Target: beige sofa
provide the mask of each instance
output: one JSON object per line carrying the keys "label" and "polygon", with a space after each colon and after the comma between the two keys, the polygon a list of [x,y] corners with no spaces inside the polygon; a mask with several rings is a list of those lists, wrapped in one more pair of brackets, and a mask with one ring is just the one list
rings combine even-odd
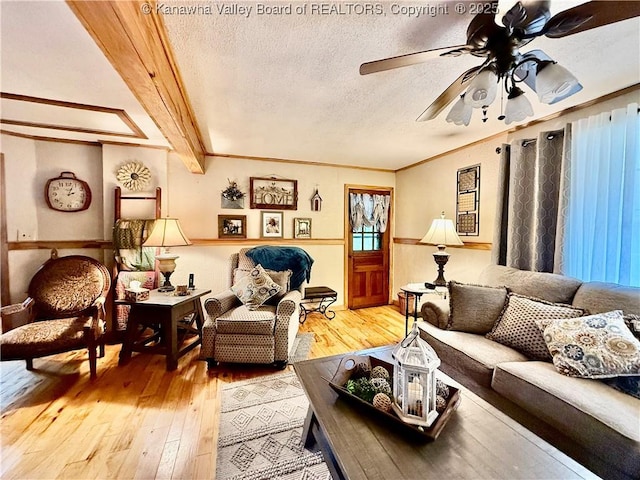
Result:
{"label": "beige sofa", "polygon": [[[449,330],[449,300],[437,300],[423,304],[421,312],[424,322],[420,322],[421,336],[431,344],[442,361],[441,369],[464,385],[481,394],[493,403],[512,411],[531,426],[542,425],[543,437],[604,478],[640,478],[640,399],[615,389],[599,380],[569,377],[559,373],[551,362],[532,360],[519,351],[486,338],[484,334]],[[490,286],[506,286],[511,292],[586,309],[591,314],[620,309],[626,314],[640,314],[640,288],[626,287],[614,284],[594,282],[584,283],[576,279],[548,273],[527,272],[500,266],[489,266],[482,272],[478,284]],[[488,307],[484,306],[480,297],[478,316],[485,314]]]}

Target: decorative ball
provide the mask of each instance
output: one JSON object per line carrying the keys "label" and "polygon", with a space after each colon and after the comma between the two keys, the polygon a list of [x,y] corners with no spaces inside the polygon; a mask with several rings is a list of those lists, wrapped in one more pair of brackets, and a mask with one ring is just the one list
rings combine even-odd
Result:
{"label": "decorative ball", "polygon": [[377,393],[373,399],[373,403],[374,407],[383,411],[387,412],[391,410],[392,403],[390,397],[384,393]]}
{"label": "decorative ball", "polygon": [[441,380],[440,379],[436,379],[436,394],[446,399],[448,398],[450,393],[449,390],[448,386]]}
{"label": "decorative ball", "polygon": [[383,393],[387,395],[391,395],[391,388],[387,380],[382,378],[370,378],[370,382],[377,393]]}
{"label": "decorative ball", "polygon": [[438,413],[442,413],[445,409],[447,404],[446,399],[439,395],[437,395],[436,398],[436,410]]}
{"label": "decorative ball", "polygon": [[369,377],[370,373],[370,367],[367,363],[361,362],[363,363],[358,363],[354,368],[353,375],[352,373],[352,378],[363,377]]}
{"label": "decorative ball", "polygon": [[390,375],[388,371],[385,367],[381,366],[377,366],[372,369],[371,374],[371,378],[381,378],[389,381]]}

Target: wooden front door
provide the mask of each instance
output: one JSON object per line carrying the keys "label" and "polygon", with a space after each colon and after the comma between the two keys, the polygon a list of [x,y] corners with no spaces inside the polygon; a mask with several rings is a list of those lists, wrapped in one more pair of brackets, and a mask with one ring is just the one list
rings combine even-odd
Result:
{"label": "wooden front door", "polygon": [[[377,225],[367,226],[363,225],[355,232],[347,225],[348,259],[348,307],[354,309],[389,304],[390,238],[391,222],[388,222],[388,228],[382,233]],[[349,217],[349,193],[361,193],[391,195],[391,189],[376,189],[347,187],[346,203],[347,217]],[[391,207],[389,207],[389,216],[391,219]]]}

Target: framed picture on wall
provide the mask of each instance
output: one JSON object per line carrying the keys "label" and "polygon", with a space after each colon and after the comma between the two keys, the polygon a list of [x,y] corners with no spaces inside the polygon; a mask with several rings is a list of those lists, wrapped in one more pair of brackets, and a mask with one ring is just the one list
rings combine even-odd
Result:
{"label": "framed picture on wall", "polygon": [[311,238],[311,218],[294,218],[294,235],[293,235],[295,239],[307,239]]}
{"label": "framed picture on wall", "polygon": [[459,169],[457,175],[456,221],[457,233],[460,235],[475,236],[479,235],[480,168],[480,164]]}
{"label": "framed picture on wall", "polygon": [[246,215],[218,215],[218,238],[246,238]]}
{"label": "framed picture on wall", "polygon": [[250,177],[250,209],[268,209],[297,210],[297,200],[298,196],[297,187],[297,180],[278,179],[274,178]]}
{"label": "framed picture on wall", "polygon": [[283,238],[283,218],[284,212],[276,211],[261,211],[261,229],[260,233],[262,238]]}

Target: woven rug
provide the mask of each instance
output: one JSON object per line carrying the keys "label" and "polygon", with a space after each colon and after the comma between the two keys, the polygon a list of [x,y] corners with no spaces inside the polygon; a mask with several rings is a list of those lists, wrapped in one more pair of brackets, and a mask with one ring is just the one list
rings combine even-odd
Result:
{"label": "woven rug", "polygon": [[222,411],[221,415],[217,457],[216,480],[256,480],[260,479],[313,480],[331,480],[330,475],[320,452],[315,453],[303,448],[301,437],[302,429],[308,406],[308,401],[294,372],[286,372],[228,384],[222,388]]}
{"label": "woven rug", "polygon": [[298,333],[294,340],[294,344],[292,348],[292,352],[287,363],[291,364],[308,359],[311,348],[314,338],[314,333]]}

